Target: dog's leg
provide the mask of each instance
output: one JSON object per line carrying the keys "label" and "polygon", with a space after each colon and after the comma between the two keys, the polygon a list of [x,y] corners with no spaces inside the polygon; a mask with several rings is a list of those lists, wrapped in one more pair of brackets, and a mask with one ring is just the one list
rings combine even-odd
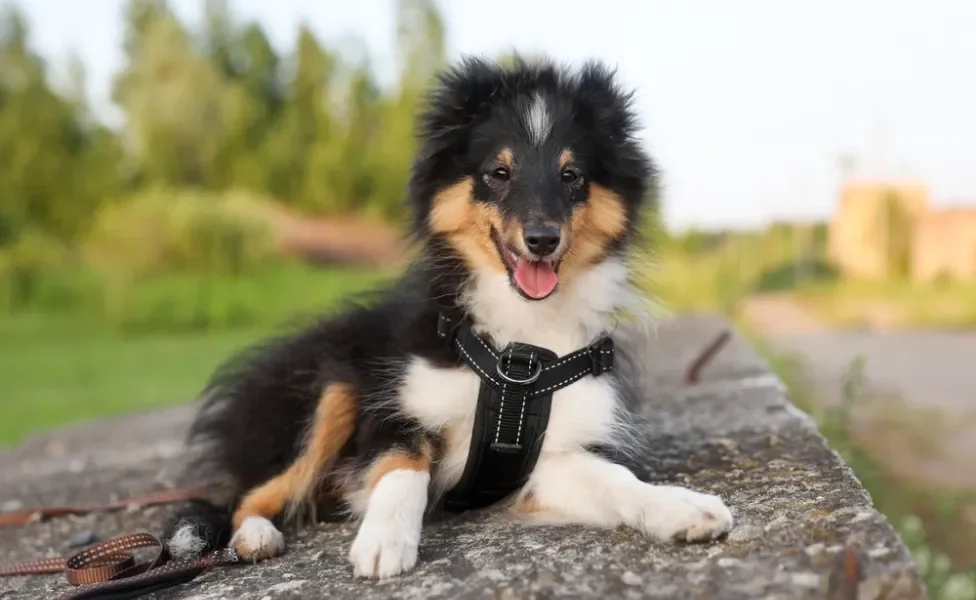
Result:
{"label": "dog's leg", "polygon": [[375,578],[390,577],[411,569],[416,563],[423,519],[428,500],[432,452],[430,445],[424,440],[413,450],[391,450],[381,455],[366,472],[363,491],[367,498],[363,519],[349,554],[356,576]]}
{"label": "dog's leg", "polygon": [[733,521],[731,512],[718,496],[696,492],[679,486],[655,485],[642,482],[628,469],[590,453],[581,451],[542,456],[520,500],[516,502],[515,508],[540,521],[576,523],[607,527],[627,525],[661,540],[703,541],[712,540],[731,529]]}
{"label": "dog's leg", "polygon": [[329,464],[349,438],[354,428],[357,410],[356,398],[349,386],[339,383],[328,385],[320,399],[312,425],[302,453],[285,471],[248,493],[243,499],[233,516],[234,533],[230,544],[244,560],[255,561],[281,555],[285,547],[283,536],[270,520],[283,512],[295,509],[312,500],[319,482]]}

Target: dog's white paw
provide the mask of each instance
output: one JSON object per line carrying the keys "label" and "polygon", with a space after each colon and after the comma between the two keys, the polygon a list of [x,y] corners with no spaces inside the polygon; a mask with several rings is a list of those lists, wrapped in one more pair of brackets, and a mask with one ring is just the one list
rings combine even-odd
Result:
{"label": "dog's white paw", "polygon": [[262,517],[252,517],[245,519],[233,536],[229,545],[234,548],[242,560],[255,562],[261,560],[275,557],[281,555],[285,548],[284,538],[281,532],[268,520]]}
{"label": "dog's white paw", "polygon": [[675,486],[649,486],[645,494],[640,520],[643,530],[648,534],[665,541],[672,540],[694,542],[714,540],[731,529],[733,524],[733,515],[721,498],[715,495],[701,493]]}
{"label": "dog's white paw", "polygon": [[413,568],[417,561],[419,541],[419,532],[395,527],[392,522],[387,524],[365,521],[361,527],[351,547],[349,557],[354,567],[355,576],[371,578],[385,578],[400,574]]}

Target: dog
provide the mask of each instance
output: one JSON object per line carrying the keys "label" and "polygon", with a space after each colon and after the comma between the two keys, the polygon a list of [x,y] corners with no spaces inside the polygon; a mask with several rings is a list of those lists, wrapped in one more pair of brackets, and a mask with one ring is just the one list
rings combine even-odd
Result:
{"label": "dog", "polygon": [[[358,531],[348,553],[355,577],[393,577],[415,567],[424,521],[463,477],[479,426],[477,414],[483,383],[497,376],[463,359],[441,327],[440,315],[449,310],[469,324],[472,339],[496,359],[500,349],[523,343],[564,357],[612,332],[618,314],[632,304],[635,292],[627,255],[641,237],[641,217],[650,206],[658,169],[636,138],[638,126],[630,92],[621,89],[614,70],[594,60],[574,69],[545,59],[501,64],[469,56],[439,74],[417,123],[418,146],[406,191],[416,251],[398,278],[313,323],[253,346],[218,369],[204,390],[202,405],[190,430],[190,446],[200,450],[188,473],[221,481],[224,499],[184,507],[165,535],[170,551],[177,557],[230,544],[244,561],[269,559],[285,552],[285,540],[279,526],[321,513],[359,520]],[[633,528],[659,540],[710,541],[730,531],[734,518],[722,498],[677,486],[650,484],[640,477],[632,404],[619,369],[596,376],[596,367],[553,393],[530,467],[511,493],[496,502],[528,522]]]}

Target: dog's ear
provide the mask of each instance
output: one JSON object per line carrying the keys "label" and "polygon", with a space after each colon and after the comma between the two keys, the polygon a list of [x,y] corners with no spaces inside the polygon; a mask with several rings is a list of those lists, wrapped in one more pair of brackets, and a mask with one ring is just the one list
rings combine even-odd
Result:
{"label": "dog's ear", "polygon": [[427,98],[426,107],[419,120],[418,136],[422,146],[421,151],[429,156],[445,150],[454,145],[466,129],[470,128],[480,116],[487,112],[492,98],[499,90],[498,67],[480,58],[465,57],[457,64],[439,74]]}
{"label": "dog's ear", "polygon": [[631,210],[636,211],[644,204],[649,196],[648,191],[656,185],[657,168],[643,149],[638,136],[640,125],[633,107],[633,92],[621,90],[615,71],[599,61],[590,61],[583,65],[576,80],[577,90],[576,112],[581,124],[595,134],[592,140],[599,167],[605,183],[611,187],[626,200]]}
{"label": "dog's ear", "polygon": [[603,63],[596,61],[589,61],[580,70],[578,81],[578,106],[580,114],[587,121],[586,125],[615,138],[617,142],[630,139],[636,135],[639,126],[634,112],[632,108],[633,92],[623,92],[616,79],[616,71]]}

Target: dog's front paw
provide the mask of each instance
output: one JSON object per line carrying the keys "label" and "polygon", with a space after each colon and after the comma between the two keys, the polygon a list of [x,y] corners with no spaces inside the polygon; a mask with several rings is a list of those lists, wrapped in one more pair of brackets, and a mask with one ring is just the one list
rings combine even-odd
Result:
{"label": "dog's front paw", "polygon": [[229,545],[234,548],[242,560],[254,562],[278,556],[284,552],[285,546],[283,535],[270,521],[262,517],[247,517],[232,537]]}
{"label": "dog's front paw", "polygon": [[721,498],[715,495],[701,493],[675,486],[652,486],[647,491],[641,517],[642,528],[648,534],[663,540],[673,540],[695,542],[714,540],[730,530],[733,524],[733,516]]}
{"label": "dog's front paw", "polygon": [[413,568],[417,561],[419,541],[419,534],[394,527],[386,527],[366,521],[360,529],[351,547],[349,557],[354,567],[355,576],[371,578],[385,578],[400,574]]}

